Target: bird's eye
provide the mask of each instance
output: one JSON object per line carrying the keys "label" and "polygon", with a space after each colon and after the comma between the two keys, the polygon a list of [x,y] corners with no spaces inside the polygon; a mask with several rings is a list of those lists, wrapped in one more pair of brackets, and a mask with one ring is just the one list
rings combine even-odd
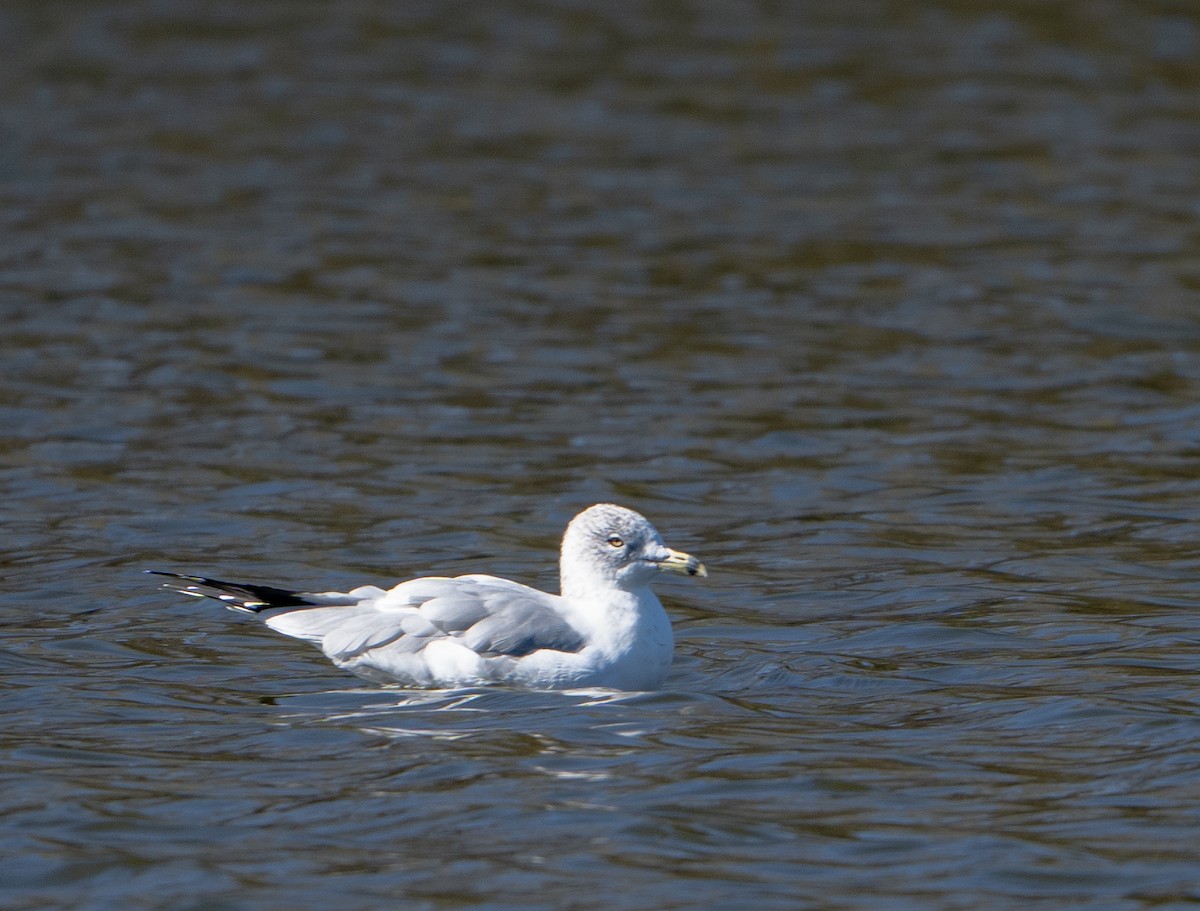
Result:
{"label": "bird's eye", "polygon": [[622,538],[616,535],[611,535],[606,540],[608,544],[615,548],[623,547],[625,543]]}

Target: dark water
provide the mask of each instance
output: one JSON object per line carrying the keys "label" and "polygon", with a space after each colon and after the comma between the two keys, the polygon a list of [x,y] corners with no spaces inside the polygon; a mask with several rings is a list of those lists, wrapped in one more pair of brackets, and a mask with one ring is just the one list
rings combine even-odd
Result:
{"label": "dark water", "polygon": [[[0,13],[0,437],[1,905],[6,909],[778,909],[1185,908],[1200,905],[1200,604],[1196,531],[1200,508],[1200,20],[1185,2],[1014,3],[988,12],[975,3],[243,3],[8,2]],[[486,570],[553,588],[558,535],[576,509],[603,499],[635,506],[710,567],[710,579],[659,586],[677,624],[678,658],[666,690],[654,694],[418,693],[364,687],[310,650],[227,612],[160,594],[139,570],[154,567],[328,588],[423,574]]]}

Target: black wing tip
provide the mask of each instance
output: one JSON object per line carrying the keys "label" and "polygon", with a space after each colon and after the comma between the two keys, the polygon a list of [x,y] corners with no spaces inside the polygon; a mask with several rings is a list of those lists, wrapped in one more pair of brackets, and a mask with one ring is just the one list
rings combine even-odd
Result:
{"label": "black wing tip", "polygon": [[[303,597],[302,593],[258,584],[235,583],[204,577],[159,570],[144,570],[143,573],[163,576],[191,583],[185,587],[170,583],[164,583],[164,588],[193,597],[206,597],[220,602],[231,609],[254,613],[273,608],[311,606],[315,603]],[[202,587],[213,591],[202,591]]]}

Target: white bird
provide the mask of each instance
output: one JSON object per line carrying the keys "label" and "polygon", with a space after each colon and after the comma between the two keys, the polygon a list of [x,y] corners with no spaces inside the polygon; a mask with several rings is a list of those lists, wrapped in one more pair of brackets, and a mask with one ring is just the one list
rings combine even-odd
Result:
{"label": "white bird", "polygon": [[659,532],[640,513],[610,504],[595,504],[570,521],[562,541],[560,560],[561,595],[550,594],[506,579],[480,574],[410,579],[387,591],[369,584],[346,592],[313,593],[150,570],[191,584],[168,583],[164,586],[185,595],[217,599],[231,609],[258,614],[277,632],[316,644],[336,665],[371,681],[421,687],[452,688],[485,684],[508,684],[548,690],[592,686],[624,690],[646,690],[661,687],[672,659],[673,639],[670,621],[649,584],[661,570],[705,576],[705,566],[693,556],[667,548]]}

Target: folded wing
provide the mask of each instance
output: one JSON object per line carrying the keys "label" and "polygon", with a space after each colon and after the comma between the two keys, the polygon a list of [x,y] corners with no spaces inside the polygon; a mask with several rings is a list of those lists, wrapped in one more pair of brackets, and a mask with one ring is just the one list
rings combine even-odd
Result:
{"label": "folded wing", "polygon": [[555,597],[515,583],[490,577],[419,578],[352,605],[333,607],[308,607],[277,613],[265,622],[281,633],[315,642],[334,660],[347,663],[372,651],[386,649],[395,655],[419,653],[437,640],[451,639],[483,657],[505,656],[518,658],[540,649],[574,652],[584,648],[584,638],[555,610]]}
{"label": "folded wing", "polygon": [[371,651],[386,649],[394,655],[419,653],[435,640],[452,640],[483,657],[505,656],[518,658],[542,648],[572,653],[584,648],[583,636],[555,610],[559,597],[492,576],[428,577],[412,580],[387,591],[369,585],[346,592],[299,592],[257,584],[235,583],[203,577],[160,573],[190,584],[170,586],[187,595],[212,598],[232,609],[261,614],[266,624],[281,633],[315,643],[336,662],[351,662]]}

